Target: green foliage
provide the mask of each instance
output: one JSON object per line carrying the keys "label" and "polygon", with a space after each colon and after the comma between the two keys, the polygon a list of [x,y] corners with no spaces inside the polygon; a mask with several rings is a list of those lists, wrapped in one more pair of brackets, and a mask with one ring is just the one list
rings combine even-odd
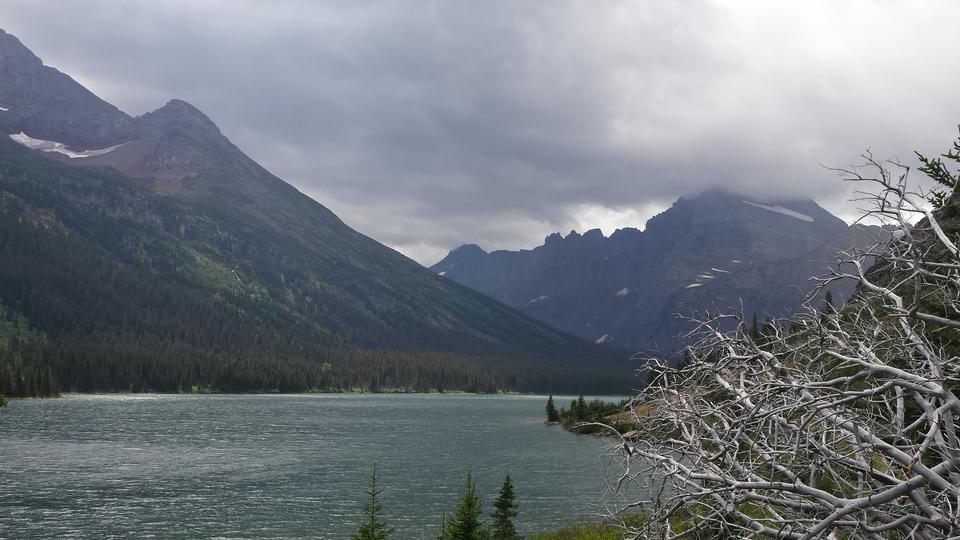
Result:
{"label": "green foliage", "polygon": [[[711,513],[707,506],[698,504],[679,509],[671,515],[668,521],[670,533],[682,540],[712,540],[737,538],[728,529],[714,522],[707,522],[704,518]],[[742,512],[745,508],[738,507]]]}
{"label": "green foliage", "polygon": [[25,343],[38,341],[44,339],[43,333],[37,331],[30,326],[26,318],[22,314],[5,307],[0,302],[0,349],[10,349],[17,342]]}
{"label": "green foliage", "polygon": [[960,174],[950,172],[942,158],[960,164],[960,138],[953,143],[953,149],[936,158],[928,158],[918,152],[914,152],[922,164],[919,170],[942,186],[944,188],[931,190],[929,200],[936,210],[945,206],[949,198],[960,184]]}
{"label": "green foliage", "polygon": [[623,537],[623,530],[615,527],[591,523],[587,523],[563,528],[555,531],[534,534],[530,539],[533,540],[621,540]]}
{"label": "green foliage", "polygon": [[550,395],[547,402],[546,407],[546,414],[547,422],[555,423],[559,421],[560,419],[559,411],[557,409],[554,403],[552,395]]}
{"label": "green foliage", "polygon": [[587,410],[585,401],[582,393],[573,403],[571,408],[574,413],[574,419],[577,421],[584,421],[586,418]]}
{"label": "green foliage", "polygon": [[624,516],[623,523],[612,524],[608,523],[585,522],[553,531],[537,533],[530,537],[530,540],[621,540],[625,538],[635,538],[635,535],[628,535],[627,532],[640,530],[647,524],[647,517],[643,514]]}
{"label": "green foliage", "polygon": [[518,540],[523,537],[519,536],[512,520],[518,516],[517,505],[514,494],[512,481],[509,473],[505,478],[497,498],[494,503],[494,510],[491,515],[493,522],[491,526],[491,535],[493,539],[500,540]]}
{"label": "green foliage", "polygon": [[482,508],[482,500],[476,493],[475,481],[472,472],[468,472],[464,493],[459,502],[453,517],[447,525],[444,534],[445,540],[485,540],[489,538],[488,532],[481,522]]}
{"label": "green foliage", "polygon": [[3,394],[0,394],[0,407],[6,406],[8,402],[7,401],[7,400]]}
{"label": "green foliage", "polygon": [[352,540],[385,540],[393,534],[394,529],[387,527],[381,519],[382,506],[378,498],[383,491],[378,485],[377,480],[377,468],[375,464],[371,476],[370,487],[366,492],[370,499],[364,504],[363,509],[365,516],[365,521],[361,523],[356,534],[352,536]]}
{"label": "green foliage", "polygon": [[0,393],[12,397],[47,397],[59,395],[60,390],[58,380],[50,363],[47,344],[42,340],[36,340],[29,342],[13,339],[4,346],[0,345]]}
{"label": "green foliage", "polygon": [[[629,400],[622,400],[618,402],[607,402],[597,399],[586,401],[582,395],[571,402],[569,410],[564,409],[559,412],[559,420],[565,429],[583,434],[596,433],[602,433],[604,429],[595,425],[577,425],[583,423],[609,423],[606,418],[624,412]],[[632,424],[625,422],[613,422],[613,427],[622,433],[633,429]]]}
{"label": "green foliage", "polygon": [[0,303],[0,393],[13,397],[43,397],[54,396],[59,393],[59,385],[48,360],[46,337],[33,329],[22,315],[6,308]]}

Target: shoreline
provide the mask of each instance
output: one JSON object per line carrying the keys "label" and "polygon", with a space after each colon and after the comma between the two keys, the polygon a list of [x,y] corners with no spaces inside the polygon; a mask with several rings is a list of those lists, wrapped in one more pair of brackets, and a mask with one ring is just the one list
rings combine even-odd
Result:
{"label": "shoreline", "polygon": [[404,391],[382,391],[376,392],[356,390],[350,391],[319,391],[297,392],[261,391],[239,392],[214,391],[192,392],[139,392],[127,391],[63,392],[55,396],[6,397],[8,401],[21,400],[39,400],[58,399],[67,397],[86,396],[217,396],[308,396],[314,395],[321,396],[352,395],[440,395],[463,396],[467,395],[480,396],[541,396],[537,393],[509,392],[486,393],[462,391],[430,391],[426,392]]}
{"label": "shoreline", "polygon": [[[335,396],[340,395],[349,396],[368,395],[385,396],[390,395],[397,396],[401,395],[422,396],[466,396],[541,397],[546,398],[551,395],[555,397],[569,397],[573,395],[530,392],[517,392],[513,391],[490,393],[471,392],[455,390],[442,392],[434,391],[425,392],[405,391],[383,391],[375,392],[355,390],[351,391],[284,392],[140,392],[125,391],[109,392],[64,392],[56,396],[6,397],[8,404],[19,400],[53,400],[72,397],[121,396],[214,396]],[[596,398],[602,398],[621,397],[612,395],[603,395]],[[559,421],[553,424],[563,426]]]}

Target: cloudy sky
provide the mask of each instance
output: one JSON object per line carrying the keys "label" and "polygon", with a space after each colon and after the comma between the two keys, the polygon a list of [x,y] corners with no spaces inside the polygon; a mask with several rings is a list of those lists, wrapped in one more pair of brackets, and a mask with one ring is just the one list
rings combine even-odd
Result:
{"label": "cloudy sky", "polygon": [[429,265],[457,245],[471,241],[488,249],[533,247],[552,231],[638,226],[679,197],[718,185],[764,198],[811,197],[846,219],[854,215],[846,185],[820,165],[848,166],[868,147],[878,156],[911,160],[914,148],[937,154],[955,137],[960,115],[960,73],[955,64],[960,3],[952,1],[642,1],[592,0],[244,2],[240,1],[2,0],[0,27],[16,35],[41,58],[132,115],[140,115],[177,96],[203,109],[239,147],[269,169],[339,214],[349,225]]}

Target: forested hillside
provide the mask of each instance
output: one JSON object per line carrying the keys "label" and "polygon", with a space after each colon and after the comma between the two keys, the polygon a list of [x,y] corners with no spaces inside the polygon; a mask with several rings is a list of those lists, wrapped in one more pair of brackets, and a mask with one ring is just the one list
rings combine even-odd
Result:
{"label": "forested hillside", "polygon": [[[637,385],[627,376],[633,367],[622,352],[609,352],[547,326],[487,297],[436,275],[398,253],[349,228],[329,210],[262,168],[232,144],[202,112],[178,99],[143,117],[127,117],[60,72],[45,66],[12,36],[0,33],[2,128],[12,136],[0,139],[0,309],[7,331],[0,335],[0,392],[17,395],[76,390],[186,391],[203,388],[225,391],[291,391],[343,389],[621,391]],[[119,142],[102,151],[71,150]]]}
{"label": "forested hillside", "polygon": [[[475,309],[476,323],[454,324],[413,312],[414,306],[353,303],[319,281],[300,251],[269,244],[238,246],[219,231],[246,225],[227,221],[224,214],[217,223],[185,202],[157,196],[110,169],[67,167],[2,140],[0,150],[0,286],[6,332],[0,351],[8,373],[0,392],[12,395],[43,393],[49,388],[80,391],[131,390],[179,391],[208,386],[222,391],[404,388],[420,390],[459,389],[486,391],[586,386],[613,388],[616,378],[587,377],[581,359],[606,361],[585,345],[537,325],[467,290],[450,295],[452,315]],[[377,278],[347,270],[332,278],[355,290]],[[246,263],[230,268],[222,263],[223,251],[246,250]],[[442,298],[449,284],[422,272],[437,282],[431,292]],[[409,309],[407,317],[386,311]],[[29,382],[12,382],[26,375]],[[520,335],[533,328],[537,334]]]}

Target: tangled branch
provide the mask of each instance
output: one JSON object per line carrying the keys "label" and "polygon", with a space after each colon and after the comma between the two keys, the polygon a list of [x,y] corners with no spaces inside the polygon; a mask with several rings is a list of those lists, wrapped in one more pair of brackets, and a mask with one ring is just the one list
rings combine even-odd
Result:
{"label": "tangled branch", "polygon": [[[628,531],[635,537],[668,538],[763,537],[782,538],[901,538],[926,539],[960,536],[960,442],[958,432],[960,377],[960,261],[954,222],[945,223],[927,207],[925,194],[908,190],[906,166],[874,160],[868,153],[865,166],[842,172],[851,180],[877,187],[877,193],[860,195],[868,214],[885,222],[884,236],[872,248],[847,252],[832,273],[818,280],[821,290],[835,280],[854,279],[860,284],[855,298],[843,309],[810,310],[795,320],[771,326],[763,336],[752,335],[741,316],[721,315],[697,320],[696,341],[683,365],[675,368],[660,365],[651,370],[651,383],[631,403],[639,434],[618,444],[617,458],[622,469],[617,490],[646,494],[626,500],[616,511],[646,510],[652,517],[643,528]],[[945,209],[959,214],[956,194]]]}

